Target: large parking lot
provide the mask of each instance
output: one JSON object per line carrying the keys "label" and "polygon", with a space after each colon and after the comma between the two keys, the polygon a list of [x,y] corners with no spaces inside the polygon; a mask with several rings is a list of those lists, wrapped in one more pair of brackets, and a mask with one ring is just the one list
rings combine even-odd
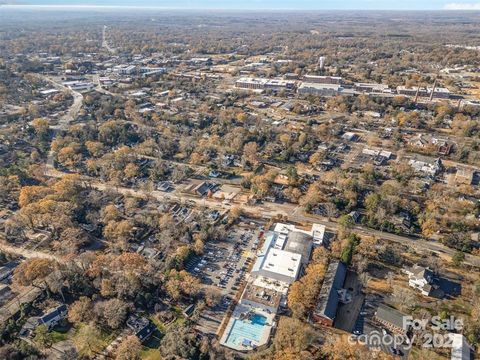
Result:
{"label": "large parking lot", "polygon": [[207,243],[203,255],[194,257],[187,262],[185,269],[201,279],[203,283],[209,285],[217,287],[223,295],[221,304],[213,309],[207,311],[201,318],[200,324],[203,329],[208,329],[208,333],[214,333],[218,327],[228,307],[233,300],[248,275],[248,271],[250,266],[254,260],[259,241],[259,239],[263,234],[262,230],[263,224],[255,223],[242,223],[232,229],[225,241],[214,243]]}
{"label": "large parking lot", "polygon": [[206,284],[216,286],[221,289],[222,293],[234,296],[240,284],[244,280],[248,270],[249,265],[253,262],[261,233],[261,227],[256,224],[252,225],[243,223],[239,226],[235,227],[223,242],[206,244],[204,254],[190,259],[186,265],[186,269],[193,274],[202,279],[202,282]]}

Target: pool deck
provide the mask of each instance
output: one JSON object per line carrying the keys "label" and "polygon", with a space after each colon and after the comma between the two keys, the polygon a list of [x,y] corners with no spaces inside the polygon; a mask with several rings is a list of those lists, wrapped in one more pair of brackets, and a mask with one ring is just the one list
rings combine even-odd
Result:
{"label": "pool deck", "polygon": [[[221,339],[220,344],[237,351],[250,351],[256,348],[267,344],[269,341],[271,331],[275,324],[274,322],[275,314],[268,313],[257,308],[253,308],[249,306],[238,304],[235,308]],[[245,321],[240,319],[242,314],[247,313],[252,312],[266,318],[266,325],[264,325],[258,339],[252,339],[244,338],[251,342],[251,346],[245,345],[241,343],[235,343],[229,340],[232,330],[236,321]],[[250,320],[246,320],[247,323]]]}

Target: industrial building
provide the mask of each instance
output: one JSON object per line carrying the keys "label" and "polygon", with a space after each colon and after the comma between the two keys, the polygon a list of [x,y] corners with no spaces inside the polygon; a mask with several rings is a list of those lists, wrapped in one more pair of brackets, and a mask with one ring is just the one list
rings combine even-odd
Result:
{"label": "industrial building", "polygon": [[309,83],[326,84],[335,84],[339,85],[342,84],[342,77],[325,76],[309,75],[305,75],[303,78],[304,81]]}
{"label": "industrial building", "polygon": [[332,84],[304,82],[298,88],[297,92],[302,95],[311,94],[322,96],[335,96],[341,93],[344,89],[340,85],[336,84]]}
{"label": "industrial building", "polygon": [[392,92],[388,85],[375,83],[355,83],[354,86],[354,90],[358,92],[369,93],[390,93]]}

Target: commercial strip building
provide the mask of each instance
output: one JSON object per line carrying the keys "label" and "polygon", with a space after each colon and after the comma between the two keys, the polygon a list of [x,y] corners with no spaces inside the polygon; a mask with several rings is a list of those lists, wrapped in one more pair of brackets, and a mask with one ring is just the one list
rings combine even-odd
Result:
{"label": "commercial strip building", "polygon": [[88,91],[92,90],[95,86],[94,84],[90,82],[76,81],[67,81],[69,82],[64,82],[63,85],[74,91]]}
{"label": "commercial strip building", "polygon": [[251,78],[247,77],[242,77],[236,81],[235,86],[237,88],[249,90],[265,90],[269,89],[274,90],[293,90],[295,86],[295,81],[284,80],[280,79]]}
{"label": "commercial strip building", "polygon": [[220,340],[222,345],[238,351],[246,352],[268,344],[271,331],[276,325],[275,318],[280,309],[286,307],[289,286],[300,277],[304,268],[309,262],[314,245],[321,245],[325,234],[325,227],[315,223],[310,230],[304,230],[290,224],[277,223],[273,230],[265,234],[263,247],[258,251],[256,261],[253,266],[248,282]]}
{"label": "commercial strip building", "polygon": [[432,87],[415,87],[397,86],[397,94],[404,95],[413,97],[417,95],[417,91],[419,97],[430,97],[433,90],[433,98],[442,98],[446,99],[450,98],[450,92],[448,89],[440,87],[430,88]]}
{"label": "commercial strip building", "polygon": [[392,93],[392,91],[389,87],[388,85],[376,83],[355,83],[354,86],[354,90],[358,92],[365,93]]}

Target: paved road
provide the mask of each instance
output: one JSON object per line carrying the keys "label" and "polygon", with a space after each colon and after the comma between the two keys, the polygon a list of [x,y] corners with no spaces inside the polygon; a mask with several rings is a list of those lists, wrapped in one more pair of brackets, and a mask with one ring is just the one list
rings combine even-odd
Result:
{"label": "paved road", "polygon": [[[291,221],[307,223],[316,223],[325,225],[327,228],[337,231],[339,227],[338,223],[323,217],[307,214],[298,206],[288,203],[281,204],[275,203],[264,203],[264,204],[252,206],[244,204],[238,204],[243,211],[251,215],[268,219],[279,215],[285,216]],[[417,237],[413,237],[402,236],[368,228],[356,225],[353,230],[360,235],[374,236],[381,240],[385,240],[401,244],[415,249],[419,251],[430,251],[440,254],[452,256],[457,252],[453,249],[449,248],[436,241]],[[231,205],[222,203],[212,199],[206,198],[202,198],[192,195],[178,192],[168,193],[157,191],[148,192],[150,191],[139,190],[123,187],[114,187],[120,194],[141,197],[147,197],[151,196],[160,201],[167,201],[176,200],[180,202],[192,202],[199,206],[207,207],[218,210],[230,209]],[[114,186],[99,182],[91,178],[82,177],[88,181],[91,186],[101,191],[111,190]],[[465,264],[480,268],[480,257],[466,254]],[[51,172],[47,171],[46,176],[59,177],[65,175],[57,170]]]}
{"label": "paved road", "polygon": [[72,105],[69,109],[60,119],[58,124],[50,127],[51,129],[56,130],[67,130],[69,123],[77,117],[83,103],[83,96],[81,93],[72,90],[61,83],[51,78],[41,74],[33,74],[45,81],[50,83],[52,86],[58,90],[69,93],[73,96],[74,100]]}
{"label": "paved road", "polygon": [[122,98],[124,97],[120,94],[114,93],[109,91],[102,87],[100,80],[100,76],[97,74],[96,74],[92,76],[92,82],[97,85],[96,86],[95,91],[114,97],[118,97]]}
{"label": "paved road", "polygon": [[116,53],[116,50],[110,47],[106,39],[106,33],[107,27],[106,24],[103,28],[102,33],[102,47],[106,49],[109,53],[114,54]]}
{"label": "paved road", "polygon": [[[261,205],[252,206],[241,204],[242,210],[257,217],[270,218],[279,215],[286,216],[290,221],[317,223],[322,224],[333,230],[338,230],[338,223],[325,218],[317,216],[305,214],[298,206],[291,204],[266,203]],[[456,251],[445,246],[436,241],[412,237],[401,236],[367,228],[359,226],[355,226],[354,230],[361,235],[375,236],[379,239],[398,243],[423,251],[428,250],[436,253],[450,256],[454,255]],[[197,197],[192,195],[175,192],[169,194],[158,191],[149,192],[122,187],[117,187],[118,191],[125,195],[139,196],[143,197],[152,196],[162,201],[175,199],[179,201],[190,201],[199,206],[205,206],[219,210],[225,210],[231,206],[219,203],[215,200]],[[71,121],[77,116],[82,104],[83,97],[80,93],[72,92],[74,96],[74,103],[66,115],[60,120],[59,129],[66,129]],[[50,151],[47,161],[46,175],[58,178],[65,174],[54,168],[53,159],[53,152]],[[480,258],[466,254],[465,263],[472,266],[480,267]],[[113,187],[97,181],[93,179],[88,179],[91,185],[99,190],[104,191]],[[45,80],[51,82],[55,87],[70,91],[62,84],[58,83],[48,77],[42,76]]]}
{"label": "paved road", "polygon": [[[51,125],[49,128],[55,132],[59,131],[63,131],[67,130],[71,122],[75,120],[78,116],[78,114],[83,104],[83,96],[81,93],[72,90],[60,83],[51,78],[41,74],[35,74],[43,80],[49,83],[57,89],[61,91],[69,93],[73,96],[74,100],[71,106],[68,110],[59,120],[58,125]],[[50,149],[47,158],[46,166],[48,170],[52,172],[55,171],[54,164],[54,152]]]}
{"label": "paved road", "polygon": [[65,262],[61,257],[40,251],[34,250],[30,250],[18,247],[5,243],[0,235],[0,251],[17,255],[22,256],[26,258],[41,258],[53,260],[60,262]]}

